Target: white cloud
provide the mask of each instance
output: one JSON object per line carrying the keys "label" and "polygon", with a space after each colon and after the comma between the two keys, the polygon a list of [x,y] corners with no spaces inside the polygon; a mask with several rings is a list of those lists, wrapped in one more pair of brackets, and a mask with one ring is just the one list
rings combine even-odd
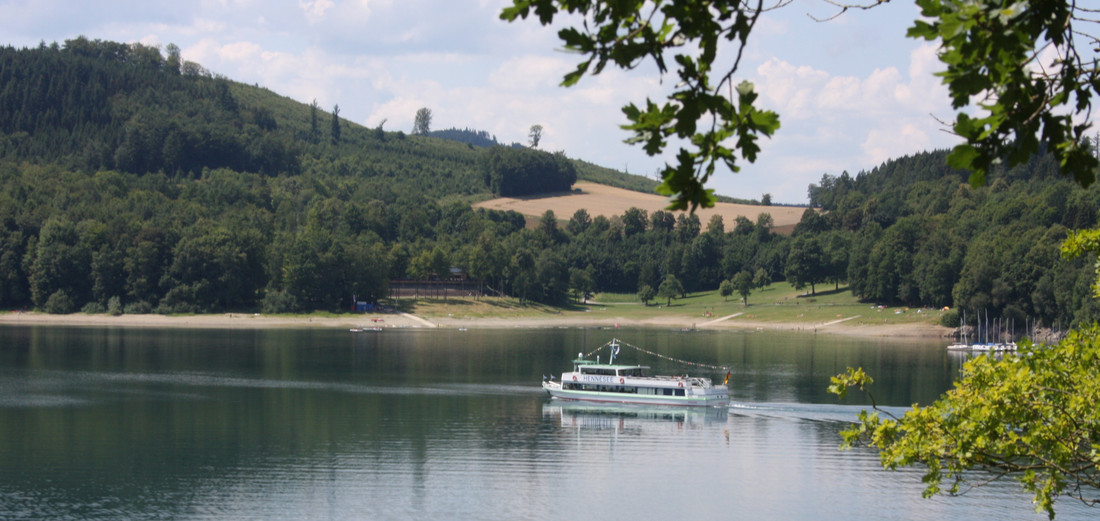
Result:
{"label": "white cloud", "polygon": [[941,78],[935,75],[945,68],[939,60],[937,54],[937,46],[930,44],[922,44],[912,51],[909,56],[910,62],[908,70],[909,82],[905,87],[904,92],[900,93],[897,100],[901,105],[916,110],[921,110],[930,113],[949,107],[947,86],[943,85]]}
{"label": "white cloud", "polygon": [[226,32],[226,23],[222,21],[205,18],[195,18],[191,28],[185,29],[185,34],[204,34],[220,34]]}
{"label": "white cloud", "polygon": [[303,11],[307,19],[312,23],[319,22],[325,18],[325,12],[335,5],[331,0],[299,0],[298,4]]}
{"label": "white cloud", "polygon": [[560,82],[563,75],[571,68],[571,64],[555,56],[524,55],[507,59],[488,75],[488,83],[493,87],[511,91],[528,91],[539,88],[554,87]]}
{"label": "white cloud", "polygon": [[804,119],[812,116],[814,109],[814,99],[822,84],[828,81],[828,74],[808,66],[797,66],[771,58],[756,70],[762,78],[756,85],[757,89],[768,103],[782,113],[787,118]]}
{"label": "white cloud", "polygon": [[933,116],[948,117],[952,113],[946,91],[933,74],[939,64],[933,45],[915,45],[893,66],[864,69],[861,75],[830,73],[826,63],[815,66],[787,61],[775,56],[768,57],[753,70],[763,106],[779,113],[782,126],[773,138],[761,140],[762,151],[756,164],[743,165],[742,174],[720,175],[715,183],[720,192],[756,198],[762,193],[772,193],[778,201],[791,202],[805,201],[807,185],[818,181],[822,174],[854,173],[872,168],[890,158],[953,145],[954,139],[940,131],[940,125]]}
{"label": "white cloud", "polygon": [[262,47],[252,42],[245,42],[237,42],[222,46],[219,51],[219,55],[223,60],[239,61],[243,62],[253,60],[260,57],[263,52]]}
{"label": "white cloud", "polygon": [[868,166],[874,166],[887,160],[905,155],[921,150],[925,150],[933,148],[932,142],[926,130],[911,124],[902,124],[892,128],[876,128],[869,131],[866,138],[861,145],[864,154],[865,162]]}

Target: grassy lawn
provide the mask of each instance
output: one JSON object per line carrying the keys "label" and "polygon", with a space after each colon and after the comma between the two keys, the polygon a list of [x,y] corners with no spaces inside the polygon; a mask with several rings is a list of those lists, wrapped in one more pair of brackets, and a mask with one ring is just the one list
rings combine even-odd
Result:
{"label": "grassy lawn", "polygon": [[943,312],[939,310],[898,307],[880,307],[858,302],[844,286],[838,291],[829,285],[818,286],[816,295],[810,296],[808,290],[797,290],[783,281],[755,291],[748,297],[748,306],[741,304],[739,295],[731,295],[727,301],[715,291],[688,294],[685,298],[672,299],[670,304],[664,299],[657,299],[644,306],[633,294],[598,293],[588,304],[575,303],[563,308],[533,303],[521,304],[518,299],[487,297],[476,300],[467,298],[400,300],[395,302],[397,309],[426,317],[477,318],[534,318],[555,316],[612,320],[616,318],[644,320],[671,316],[700,323],[739,313],[728,320],[731,325],[737,321],[773,323],[809,323],[816,324],[847,319],[851,325],[864,324],[890,325],[907,324],[938,324]]}
{"label": "grassy lawn", "polygon": [[471,318],[511,318],[540,317],[575,312],[581,307],[558,307],[532,302],[521,303],[517,298],[483,297],[478,299],[450,297],[446,299],[436,298],[402,299],[388,302],[400,311],[411,313],[429,318],[438,317]]}
{"label": "grassy lawn", "polygon": [[786,282],[772,285],[749,296],[749,306],[743,306],[738,302],[732,306],[745,314],[730,320],[742,319],[763,322],[794,322],[823,323],[846,319],[853,324],[938,324],[943,311],[939,310],[902,307],[882,307],[860,302],[854,298],[846,287],[836,290],[830,285],[819,286],[817,294],[810,296],[806,290],[796,290]]}

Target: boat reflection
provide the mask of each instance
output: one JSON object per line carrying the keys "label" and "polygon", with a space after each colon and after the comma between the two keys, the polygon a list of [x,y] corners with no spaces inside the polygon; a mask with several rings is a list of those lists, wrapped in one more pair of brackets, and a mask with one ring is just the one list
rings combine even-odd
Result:
{"label": "boat reflection", "polygon": [[728,409],[724,407],[706,407],[692,408],[629,404],[597,404],[579,401],[575,402],[554,400],[543,405],[543,418],[560,418],[560,427],[575,430],[614,430],[620,432],[634,432],[643,433],[649,430],[667,431],[669,427],[676,430],[709,428],[726,424],[728,416]]}

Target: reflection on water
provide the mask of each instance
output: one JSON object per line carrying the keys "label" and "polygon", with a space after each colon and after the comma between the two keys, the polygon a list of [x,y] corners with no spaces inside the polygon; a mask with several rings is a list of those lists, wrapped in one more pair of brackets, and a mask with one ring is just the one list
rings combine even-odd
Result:
{"label": "reflection on water", "polygon": [[542,407],[543,417],[558,418],[563,428],[583,430],[614,430],[620,433],[644,434],[648,430],[663,430],[667,427],[672,427],[676,430],[698,428],[706,425],[725,424],[728,414],[728,409],[723,407],[690,407],[652,406],[629,404],[604,404],[557,400],[551,400]]}
{"label": "reflection on water", "polygon": [[[305,519],[557,519],[568,510],[603,519],[652,519],[663,516],[708,519],[810,519],[872,516],[876,519],[1041,519],[1015,485],[987,487],[960,498],[921,499],[918,472],[882,472],[874,452],[837,450],[838,434],[862,407],[838,403],[823,393],[829,377],[849,365],[862,365],[876,376],[880,400],[897,407],[932,399],[948,387],[959,365],[935,346],[842,340],[809,336],[616,330],[616,336],[665,354],[733,366],[730,390],[736,402],[727,409],[591,405],[550,400],[539,386],[541,375],[560,370],[581,347],[606,343],[606,332],[583,330],[489,331],[389,331],[368,335],[329,331],[162,331],[71,328],[0,328],[0,519],[176,519],[199,520]],[[1083,519],[1095,512],[1064,501],[1058,519]]]}

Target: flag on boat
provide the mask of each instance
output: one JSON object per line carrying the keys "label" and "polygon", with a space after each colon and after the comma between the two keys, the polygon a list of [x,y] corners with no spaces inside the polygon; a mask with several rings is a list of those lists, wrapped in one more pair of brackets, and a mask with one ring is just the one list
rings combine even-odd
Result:
{"label": "flag on boat", "polygon": [[732,374],[728,371],[726,375],[724,380],[723,385],[728,385],[729,380],[731,375]]}
{"label": "flag on boat", "polygon": [[614,344],[613,354],[614,356],[618,356],[620,351],[620,345],[616,343],[617,344]]}

